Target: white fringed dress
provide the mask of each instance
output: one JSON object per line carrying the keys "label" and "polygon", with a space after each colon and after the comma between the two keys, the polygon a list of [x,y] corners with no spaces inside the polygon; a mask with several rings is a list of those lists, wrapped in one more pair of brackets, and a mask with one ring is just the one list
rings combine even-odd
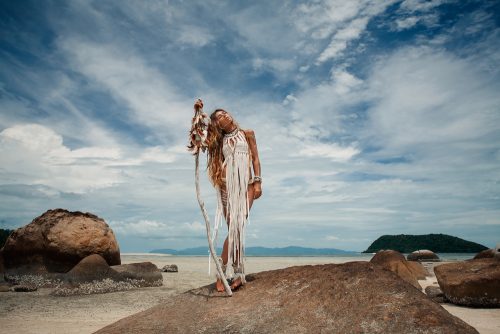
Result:
{"label": "white fringed dress", "polygon": [[225,206],[227,211],[227,215],[226,219],[229,225],[228,240],[228,264],[225,273],[227,279],[237,276],[245,283],[244,266],[245,239],[244,234],[244,229],[248,222],[249,206],[249,202],[247,196],[247,192],[251,177],[250,170],[250,154],[249,147],[244,132],[237,128],[236,130],[224,136],[223,143],[223,150],[224,159],[223,166],[226,170],[225,181],[226,179],[226,191],[217,188],[218,198],[218,205],[216,215],[214,231],[215,241],[217,234],[217,230],[221,223]]}

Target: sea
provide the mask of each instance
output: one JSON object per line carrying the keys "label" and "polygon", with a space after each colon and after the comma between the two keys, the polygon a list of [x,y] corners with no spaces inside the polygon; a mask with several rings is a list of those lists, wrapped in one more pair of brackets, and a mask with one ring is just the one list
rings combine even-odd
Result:
{"label": "sea", "polygon": [[[323,264],[332,263],[336,264],[356,261],[368,261],[372,258],[374,254],[366,253],[353,253],[347,255],[343,254],[339,255],[319,256],[247,256],[245,264],[248,273],[285,268],[290,266]],[[180,266],[185,270],[196,272],[206,272],[210,259],[208,255],[192,256],[146,253],[121,253],[121,259],[123,264],[140,262],[151,262],[161,269],[166,265],[176,264]],[[442,262],[450,262],[467,260],[473,258],[475,254],[469,253],[439,253],[438,255]],[[213,264],[210,265],[213,269]]]}

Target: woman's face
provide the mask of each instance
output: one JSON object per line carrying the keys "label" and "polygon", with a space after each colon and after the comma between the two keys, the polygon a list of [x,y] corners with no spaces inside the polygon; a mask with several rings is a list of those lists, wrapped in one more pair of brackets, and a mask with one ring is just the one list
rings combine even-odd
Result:
{"label": "woman's face", "polygon": [[230,131],[234,130],[235,127],[234,120],[231,115],[227,112],[223,110],[219,111],[217,111],[214,117],[216,124],[219,128],[220,129],[226,132],[230,132]]}

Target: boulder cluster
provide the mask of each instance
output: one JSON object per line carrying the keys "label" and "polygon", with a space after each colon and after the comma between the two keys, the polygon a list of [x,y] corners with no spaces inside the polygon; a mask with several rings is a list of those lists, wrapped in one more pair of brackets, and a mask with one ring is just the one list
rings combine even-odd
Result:
{"label": "boulder cluster", "polygon": [[430,250],[418,250],[408,254],[407,259],[410,261],[418,261],[433,262],[437,262],[441,261],[437,254]]}
{"label": "boulder cluster", "polygon": [[421,289],[418,280],[424,280],[429,274],[420,262],[407,261],[403,254],[393,250],[381,250],[374,255],[370,262],[394,273],[398,275],[400,278],[409,283],[418,289]]}
{"label": "boulder cluster", "polygon": [[232,297],[226,297],[216,291],[214,284],[185,292],[143,312],[125,318],[98,331],[97,333],[256,333],[443,333],[478,333],[475,329],[451,314],[420,291],[391,272],[369,262],[360,261],[347,263],[307,266],[299,266],[247,275],[247,284],[235,292]]}
{"label": "boulder cluster", "polygon": [[162,285],[163,280],[160,270],[153,264],[149,262],[122,265],[118,243],[112,230],[102,219],[90,213],[72,212],[61,209],[49,210],[35,219],[29,224],[16,230],[9,236],[0,252],[0,279],[3,291],[32,291],[40,287],[53,287],[55,295],[64,295],[84,293],[99,293],[127,289],[137,287]]}
{"label": "boulder cluster", "polygon": [[[439,286],[426,286],[425,292],[429,298],[441,303],[448,302],[459,305],[475,307],[500,307],[500,254],[498,247],[478,253],[472,260],[454,262],[435,265],[433,269]],[[440,261],[439,257],[431,251],[425,250],[416,251],[408,255],[407,259],[412,261],[407,261],[402,253],[391,250],[381,250],[374,255],[370,262],[378,266],[395,273],[403,280],[420,289],[419,281],[430,275],[422,265],[422,262],[435,262]]]}

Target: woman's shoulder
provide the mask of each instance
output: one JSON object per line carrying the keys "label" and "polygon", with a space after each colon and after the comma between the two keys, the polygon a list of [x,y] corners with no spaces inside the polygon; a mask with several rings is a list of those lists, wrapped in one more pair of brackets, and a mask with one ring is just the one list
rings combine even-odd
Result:
{"label": "woman's shoulder", "polygon": [[254,136],[255,134],[254,130],[250,129],[242,129],[242,131],[246,134],[244,135],[250,136],[248,135]]}

